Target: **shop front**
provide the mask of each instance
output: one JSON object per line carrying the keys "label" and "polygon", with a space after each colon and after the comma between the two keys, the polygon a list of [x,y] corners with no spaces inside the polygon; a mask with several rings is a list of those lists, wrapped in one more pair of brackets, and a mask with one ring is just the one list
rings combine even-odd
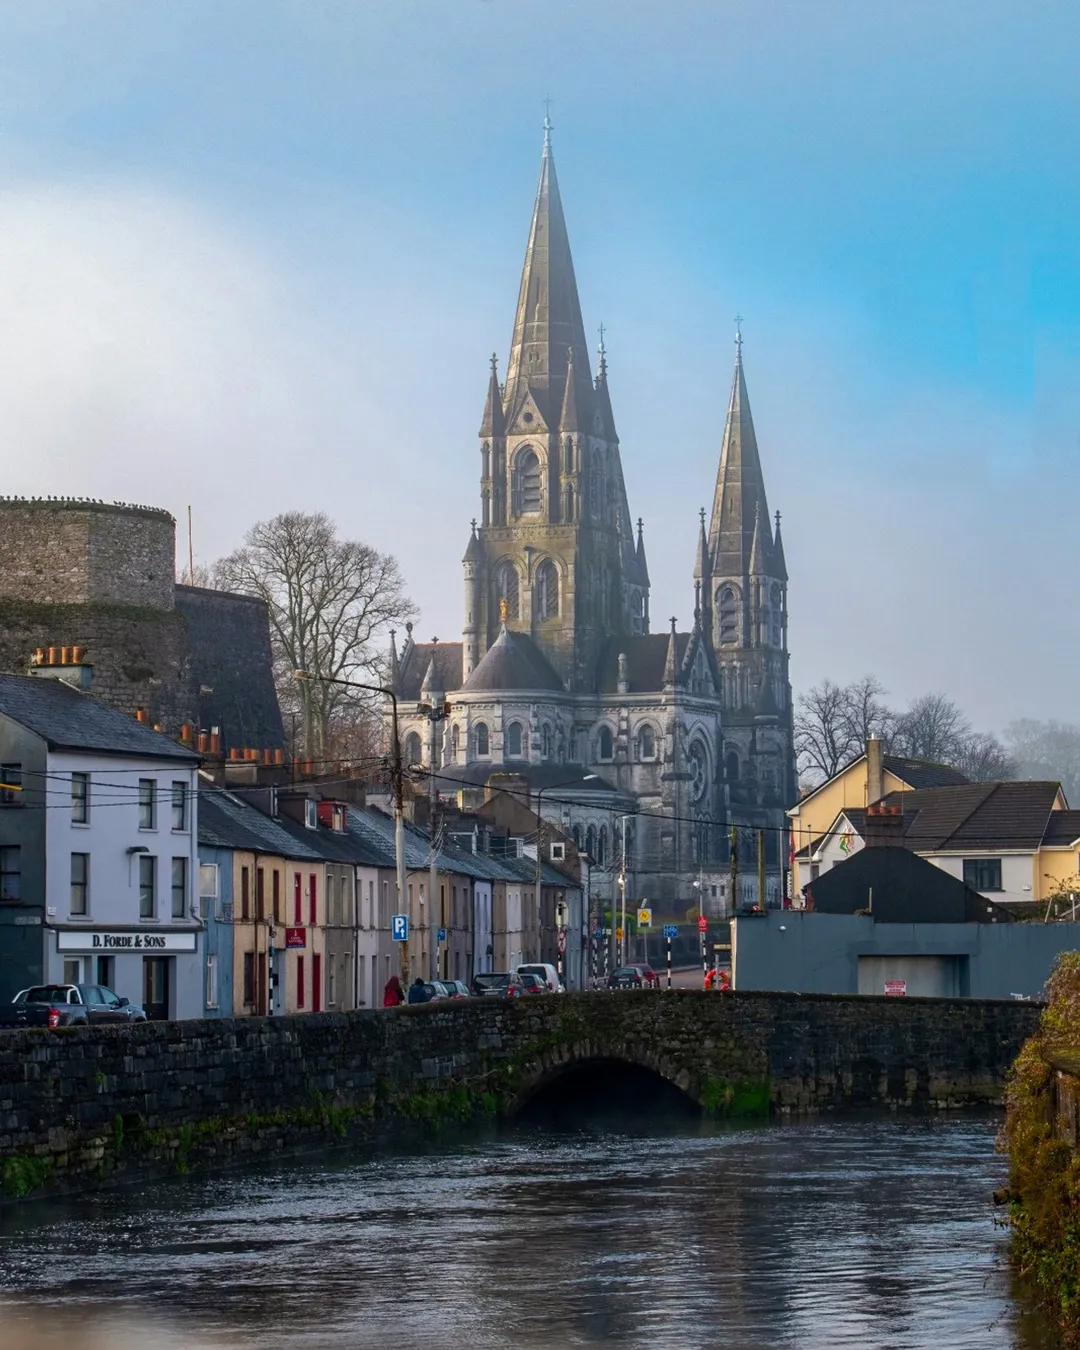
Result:
{"label": "shop front", "polygon": [[143,1005],[150,1020],[184,1019],[203,1015],[202,967],[198,941],[199,930],[173,928],[150,931],[117,928],[108,929],[54,928],[55,942],[47,962],[47,980],[54,982],[104,985],[131,1002]]}

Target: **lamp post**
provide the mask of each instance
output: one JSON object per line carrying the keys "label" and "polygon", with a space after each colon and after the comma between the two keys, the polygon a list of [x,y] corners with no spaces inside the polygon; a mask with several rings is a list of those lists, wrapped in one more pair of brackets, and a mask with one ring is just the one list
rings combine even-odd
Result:
{"label": "lamp post", "polygon": [[430,978],[435,981],[441,977],[439,933],[443,926],[442,903],[436,918],[437,863],[435,821],[438,797],[437,778],[440,757],[438,753],[438,724],[448,717],[450,709],[439,681],[435,657],[438,639],[432,638],[431,673],[433,677],[430,687],[422,687],[420,708],[430,720],[430,750],[429,822],[430,844],[428,913],[427,917]]}
{"label": "lamp post", "polygon": [[[537,804],[536,811],[538,822],[535,880],[537,912],[541,912],[542,866],[542,851],[544,832],[544,823],[542,815],[542,796],[545,791],[574,786],[581,782],[596,781],[598,776],[590,773],[576,779],[563,782],[545,785],[537,790]],[[563,970],[562,952],[561,946],[558,955],[558,975],[561,983]],[[557,928],[560,927],[557,914],[556,919]]]}
{"label": "lamp post", "polygon": [[[403,775],[399,730],[397,697],[393,690],[386,686],[379,686],[336,677],[314,676],[303,670],[294,670],[293,678],[298,681],[330,683],[382,694],[390,698],[392,706],[392,729],[391,768],[394,802],[395,836],[395,857],[399,907],[405,904],[407,895],[405,859],[404,828]],[[407,938],[401,943],[400,964],[401,979],[407,990],[410,980],[409,943]]]}

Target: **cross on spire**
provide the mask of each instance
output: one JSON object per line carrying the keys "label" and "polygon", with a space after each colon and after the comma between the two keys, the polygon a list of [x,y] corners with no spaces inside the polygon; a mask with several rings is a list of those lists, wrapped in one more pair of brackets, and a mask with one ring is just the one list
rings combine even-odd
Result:
{"label": "cross on spire", "polygon": [[545,117],[543,126],[544,132],[544,148],[549,150],[551,142],[551,133],[553,126],[550,116],[550,110],[553,100],[549,97],[545,97],[543,101],[545,108]]}
{"label": "cross on spire", "polygon": [[742,316],[738,313],[734,319],[736,331],[735,338],[736,349],[741,352],[741,347],[743,341],[741,331]]}

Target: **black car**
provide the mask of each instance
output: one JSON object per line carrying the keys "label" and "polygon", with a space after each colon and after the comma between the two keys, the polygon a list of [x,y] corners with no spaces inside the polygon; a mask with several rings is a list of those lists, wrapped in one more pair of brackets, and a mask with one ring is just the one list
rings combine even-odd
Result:
{"label": "black car", "polygon": [[608,978],[608,989],[645,988],[646,981],[641,968],[635,966],[619,967],[612,971]]}
{"label": "black car", "polygon": [[521,979],[515,974],[508,972],[487,972],[474,975],[470,992],[475,997],[520,997],[525,991]]}

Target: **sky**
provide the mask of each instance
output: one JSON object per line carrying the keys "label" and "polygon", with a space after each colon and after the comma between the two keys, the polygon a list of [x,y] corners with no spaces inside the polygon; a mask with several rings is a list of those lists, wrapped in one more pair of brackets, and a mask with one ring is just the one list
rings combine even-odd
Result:
{"label": "sky", "polygon": [[632,515],[644,516],[655,626],[691,623],[697,510],[711,500],[733,360],[734,315],[741,314],[746,375],[771,508],[782,511],[789,583],[794,688],[875,672],[898,704],[930,689],[953,696],[985,730],[1021,717],[1080,719],[1073,668],[1080,651],[1073,519],[1080,474],[1080,82],[1074,77],[1080,10],[1063,0],[640,0],[48,0],[0,0],[0,429],[4,493],[89,496],[164,505],[178,517],[182,553],[192,505],[196,561],[208,562],[238,546],[250,524],[288,509],[326,510],[344,533],[396,554],[420,613],[416,636],[457,639],[464,618],[460,560],[479,501],[479,427],[491,351],[505,364],[540,155],[545,97],[587,329],[605,325],[612,395]]}

